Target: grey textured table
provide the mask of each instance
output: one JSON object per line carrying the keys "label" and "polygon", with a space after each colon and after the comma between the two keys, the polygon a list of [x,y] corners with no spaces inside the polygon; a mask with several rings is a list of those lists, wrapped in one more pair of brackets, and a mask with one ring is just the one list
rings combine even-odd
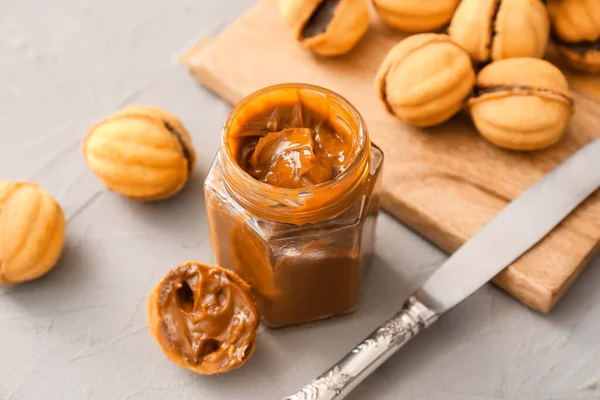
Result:
{"label": "grey textured table", "polygon": [[[169,268],[189,259],[213,262],[201,186],[218,144],[221,125],[230,107],[196,84],[174,61],[175,55],[199,37],[213,33],[249,7],[251,0],[213,2],[193,0],[105,0],[96,2],[76,0],[40,1],[0,0],[0,107],[2,126],[0,137],[0,178],[37,181],[53,193],[68,215],[66,248],[58,266],[42,280],[12,288],[0,288],[0,399],[203,399],[277,399],[305,384],[398,308],[402,302],[446,257],[443,253],[384,213],[379,222],[377,256],[363,293],[360,309],[353,315],[298,327],[260,332],[256,354],[244,368],[222,376],[203,377],[175,367],[162,354],[147,331],[146,296]],[[538,315],[490,285],[486,287],[405,348],[358,388],[350,399],[588,399],[600,399],[600,258],[596,258],[556,310],[549,316]],[[85,167],[79,146],[90,123],[127,104],[148,103],[164,107],[181,117],[191,132],[199,155],[199,165],[185,190],[172,200],[151,204],[131,202],[105,190]]]}

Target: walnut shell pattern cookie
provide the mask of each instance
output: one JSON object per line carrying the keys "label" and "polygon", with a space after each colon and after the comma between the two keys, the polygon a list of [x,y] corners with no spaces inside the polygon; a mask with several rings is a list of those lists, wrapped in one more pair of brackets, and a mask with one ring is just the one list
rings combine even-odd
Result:
{"label": "walnut shell pattern cookie", "polygon": [[300,42],[303,48],[311,50],[323,56],[336,56],[346,53],[352,49],[364,35],[368,29],[369,21],[368,0],[280,0],[280,9],[283,16],[292,30],[296,40]]}
{"label": "walnut shell pattern cookie", "polygon": [[434,31],[448,24],[461,0],[373,0],[373,4],[377,12],[384,23],[391,27],[400,31],[414,33]]}
{"label": "walnut shell pattern cookie", "polygon": [[600,2],[596,0],[548,0],[548,6],[554,39],[559,51],[572,67],[582,71],[595,73],[600,72]]}
{"label": "walnut shell pattern cookie", "polygon": [[53,268],[59,258],[63,248],[66,222],[62,208],[54,199],[51,194],[36,184],[32,183],[9,181],[0,181],[0,284],[13,285],[35,279],[45,274]]}
{"label": "walnut shell pattern cookie", "polygon": [[463,0],[453,17],[448,31],[451,38],[465,49],[474,61],[482,63],[508,58],[531,57],[540,58],[544,55],[549,38],[550,24],[546,7],[541,0]]}
{"label": "walnut shell pattern cookie", "polygon": [[256,345],[256,335],[260,320],[259,315],[248,285],[233,272],[217,266],[211,266],[193,262],[189,262],[171,270],[151,293],[148,302],[149,330],[167,357],[177,365],[191,370],[199,374],[211,375],[226,372],[240,367],[251,357]]}
{"label": "walnut shell pattern cookie", "polygon": [[469,100],[469,108],[476,127],[482,136],[492,143],[500,147],[513,150],[536,150],[550,146],[559,141],[574,110],[573,102],[566,78],[558,68],[544,60],[533,58],[515,58],[494,62],[482,69],[477,78],[474,97]]}
{"label": "walnut shell pattern cookie", "polygon": [[140,200],[158,200],[170,197],[179,191],[187,181],[195,165],[196,155],[188,132],[177,118],[164,110],[149,106],[129,106],[106,118],[93,126],[87,134],[83,143],[83,152],[88,166],[109,189],[129,198]]}
{"label": "walnut shell pattern cookie", "polygon": [[444,122],[460,111],[471,92],[475,81],[475,73],[470,59],[466,52],[446,35],[438,34],[418,34],[409,37],[398,44],[389,52],[381,66],[376,78],[376,89],[388,111],[404,122],[413,125],[423,127],[431,126]]}

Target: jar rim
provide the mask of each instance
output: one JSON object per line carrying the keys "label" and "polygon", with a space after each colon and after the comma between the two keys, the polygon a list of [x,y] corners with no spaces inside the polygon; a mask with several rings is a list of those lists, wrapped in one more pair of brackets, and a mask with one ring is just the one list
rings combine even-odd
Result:
{"label": "jar rim", "polygon": [[[303,83],[281,83],[263,88],[247,96],[234,106],[222,128],[221,147],[219,151],[219,157],[229,171],[233,173],[234,178],[240,179],[243,183],[263,193],[268,197],[274,197],[287,200],[286,205],[292,207],[300,206],[304,200],[313,196],[315,192],[326,192],[338,187],[358,174],[360,168],[364,168],[370,157],[370,141],[365,121],[360,113],[346,98],[331,90],[315,85]],[[354,158],[345,170],[331,180],[308,187],[296,188],[285,188],[272,185],[256,179],[242,168],[236,161],[229,144],[228,131],[241,110],[254,100],[266,94],[283,89],[290,89],[307,90],[319,93],[332,98],[339,102],[349,114],[356,121],[358,145]],[[246,207],[255,208],[247,200],[236,195],[235,198]]]}

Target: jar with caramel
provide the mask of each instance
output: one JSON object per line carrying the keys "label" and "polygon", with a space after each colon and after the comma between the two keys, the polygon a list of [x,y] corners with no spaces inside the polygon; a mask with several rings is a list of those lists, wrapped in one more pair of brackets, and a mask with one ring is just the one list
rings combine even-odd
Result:
{"label": "jar with caramel", "polygon": [[234,271],[251,285],[262,319],[268,326],[276,327],[307,322],[352,312],[357,306],[360,282],[373,251],[375,226],[380,204],[381,171],[383,162],[383,152],[370,141],[364,120],[349,102],[337,94],[319,87],[302,84],[284,84],[265,88],[248,96],[233,109],[224,126],[221,147],[205,183],[206,200],[214,252],[218,264]]}

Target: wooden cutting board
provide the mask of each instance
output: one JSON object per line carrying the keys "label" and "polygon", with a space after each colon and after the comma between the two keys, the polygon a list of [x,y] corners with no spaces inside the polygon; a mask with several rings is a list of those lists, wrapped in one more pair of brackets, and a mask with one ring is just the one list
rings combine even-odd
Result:
{"label": "wooden cutting board", "polygon": [[[595,137],[600,137],[600,78],[575,74],[563,68],[568,75],[576,102],[576,112],[565,138],[551,149],[525,154],[500,150],[481,139],[465,115],[461,115],[438,127],[424,130],[404,125],[386,113],[375,93],[373,81],[379,65],[387,51],[403,37],[381,24],[375,15],[369,33],[350,54],[332,59],[321,58],[302,50],[294,41],[291,34],[280,17],[276,0],[262,0],[216,37],[204,40],[180,58],[200,82],[232,104],[254,91],[268,85],[285,82],[302,82],[320,85],[338,92],[352,102],[362,113],[367,123],[371,137],[385,152],[383,205],[386,210],[448,252],[453,252],[472,236],[510,201],[559,163]],[[572,284],[600,243],[600,194],[596,193],[541,242],[495,278],[494,282],[519,300],[536,310],[548,313]]]}

